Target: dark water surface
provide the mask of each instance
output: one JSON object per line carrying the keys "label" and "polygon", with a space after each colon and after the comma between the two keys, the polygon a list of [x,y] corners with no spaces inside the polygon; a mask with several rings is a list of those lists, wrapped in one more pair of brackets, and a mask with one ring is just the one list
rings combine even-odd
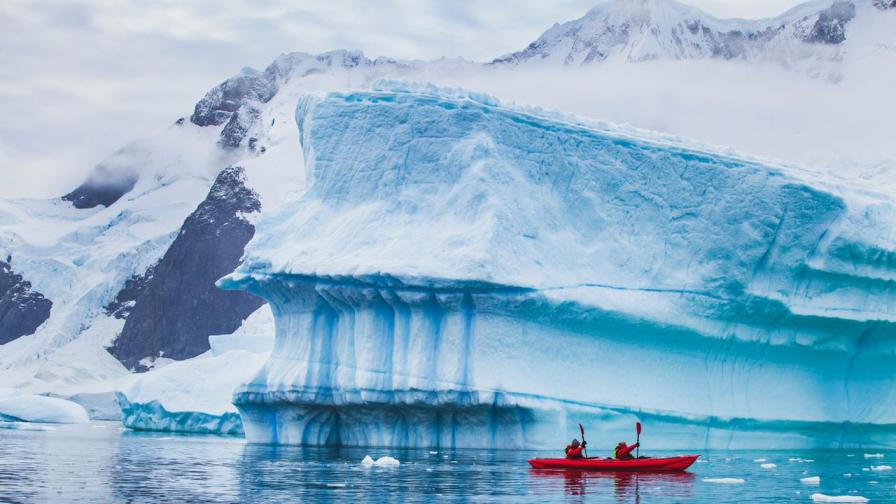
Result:
{"label": "dark water surface", "polygon": [[[875,451],[885,458],[866,458],[863,450],[707,452],[687,473],[640,475],[538,471],[530,470],[526,462],[535,452],[468,450],[446,451],[415,450],[298,448],[249,445],[240,439],[205,436],[185,436],[130,432],[111,422],[78,426],[24,426],[46,430],[0,429],[0,502],[370,502],[385,503],[424,502],[499,502],[692,503],[811,502],[810,494],[860,495],[881,503],[896,502],[896,472],[869,468],[896,463],[896,452]],[[402,461],[399,467],[364,467],[359,463],[367,453],[376,458],[388,454]],[[744,478],[744,484],[706,483],[705,478]],[[799,482],[806,476],[821,476],[821,484],[813,487]],[[763,468],[753,460],[763,458],[778,467]]]}

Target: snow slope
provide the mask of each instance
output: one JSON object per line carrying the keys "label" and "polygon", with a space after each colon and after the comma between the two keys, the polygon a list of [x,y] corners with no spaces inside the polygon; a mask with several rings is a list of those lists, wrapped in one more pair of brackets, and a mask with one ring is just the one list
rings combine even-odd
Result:
{"label": "snow slope", "polygon": [[896,203],[892,195],[828,181],[798,167],[773,165],[656,134],[507,105],[485,95],[386,81],[371,92],[333,93],[301,99],[296,115],[312,183],[305,194],[263,217],[239,269],[219,283],[227,289],[242,289],[267,299],[274,312],[278,334],[270,361],[235,397],[251,441],[285,443],[414,446],[541,446],[561,442],[558,435],[584,413],[604,417],[611,411],[648,413],[664,420],[670,432],[692,426],[691,441],[712,443],[707,428],[719,424],[744,433],[725,436],[726,443],[755,442],[752,431],[788,429],[797,445],[822,446],[858,442],[849,426],[866,425],[876,442],[892,443],[893,350],[896,234]]}

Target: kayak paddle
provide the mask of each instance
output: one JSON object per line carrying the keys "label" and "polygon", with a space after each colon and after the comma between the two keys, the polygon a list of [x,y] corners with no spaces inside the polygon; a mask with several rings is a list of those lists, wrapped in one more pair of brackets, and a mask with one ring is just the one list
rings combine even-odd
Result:
{"label": "kayak paddle", "polygon": [[[582,439],[583,445],[585,442],[585,438],[584,429],[581,423],[579,423],[580,431]],[[587,448],[583,447],[583,450],[585,454],[586,459],[587,457]]]}
{"label": "kayak paddle", "polygon": [[638,448],[636,448],[636,459],[639,455],[639,440],[642,429],[641,423],[640,422],[636,422],[636,430],[637,438],[636,443],[638,444]]}

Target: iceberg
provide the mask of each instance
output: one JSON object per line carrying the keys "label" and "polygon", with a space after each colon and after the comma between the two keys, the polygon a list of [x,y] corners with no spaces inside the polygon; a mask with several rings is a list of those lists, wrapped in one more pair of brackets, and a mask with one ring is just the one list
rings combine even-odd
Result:
{"label": "iceberg", "polygon": [[834,496],[818,493],[813,493],[810,497],[813,502],[834,503],[866,503],[870,500],[861,496]]}
{"label": "iceberg", "polygon": [[246,291],[269,301],[275,320],[275,344],[268,361],[232,395],[250,442],[318,445],[506,448],[563,446],[583,422],[594,439],[626,439],[636,418],[644,422],[652,447],[811,447],[893,445],[896,411],[890,398],[894,389],[896,295],[896,204],[892,195],[832,178],[824,180],[799,167],[774,163],[653,133],[511,104],[481,94],[402,82],[380,82],[370,91],[308,95],[299,100],[296,115],[308,180],[307,190],[262,216],[237,270],[218,281],[219,287]]}
{"label": "iceberg", "polygon": [[204,354],[195,358],[172,363],[143,374],[134,376],[131,383],[122,387],[123,391],[116,394],[121,411],[121,421],[124,426],[134,430],[243,436],[243,424],[239,414],[231,403],[231,396],[234,388],[254,375],[268,357],[268,353],[259,353],[242,349],[233,349],[217,355]]}
{"label": "iceberg", "polygon": [[74,402],[59,398],[31,394],[0,396],[0,422],[27,422],[72,424],[79,423],[86,423],[90,421],[88,414],[84,407]]}

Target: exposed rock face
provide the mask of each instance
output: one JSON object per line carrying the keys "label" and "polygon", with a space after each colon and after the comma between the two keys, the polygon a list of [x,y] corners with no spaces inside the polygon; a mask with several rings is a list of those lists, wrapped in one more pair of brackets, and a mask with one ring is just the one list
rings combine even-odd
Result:
{"label": "exposed rock face", "polygon": [[255,70],[246,68],[238,75],[223,82],[207,93],[205,97],[198,102],[193,113],[190,118],[191,122],[199,126],[220,125],[228,121],[234,113],[244,104],[253,100],[264,103],[270,100],[276,92],[276,86],[268,76]]}
{"label": "exposed rock face", "polygon": [[209,350],[208,335],[225,334],[235,331],[244,319],[262,305],[263,301],[248,294],[222,291],[215,286],[215,281],[236,267],[246,244],[254,234],[254,226],[244,218],[244,214],[260,211],[260,202],[257,194],[246,187],[243,168],[231,166],[220,173],[206,198],[185,221],[179,234],[159,263],[149,272],[128,282],[107,310],[126,320],[124,328],[110,349],[111,353],[129,368],[139,371],[146,370],[149,362],[158,357],[181,359],[192,357]]}
{"label": "exposed rock face", "polygon": [[258,119],[260,115],[260,111],[254,106],[247,104],[239,110],[234,112],[230,119],[222,130],[219,142],[223,147],[231,148],[235,148],[239,147],[246,135],[249,129]]}
{"label": "exposed rock face", "polygon": [[71,192],[61,197],[63,200],[72,202],[75,207],[79,209],[93,208],[100,205],[107,207],[111,206],[123,196],[132,190],[138,179],[137,173],[129,170],[117,170],[109,168],[103,165],[99,165],[93,171],[86,181]]}
{"label": "exposed rock face", "polygon": [[[201,126],[216,126],[225,125],[221,132],[219,145],[232,150],[244,144],[249,132],[257,123],[261,115],[261,105],[270,101],[284,83],[295,77],[301,78],[306,76],[339,70],[349,70],[358,67],[373,67],[397,69],[407,68],[415,64],[387,58],[368,59],[361,51],[337,50],[316,55],[300,52],[282,54],[262,72],[249,68],[243,69],[240,74],[223,82],[210,91],[198,102],[190,119],[195,124]],[[245,142],[250,151],[263,151],[263,147]]]}
{"label": "exposed rock face", "polygon": [[896,8],[896,0],[874,0],[873,3],[875,6],[882,10],[892,8]]}
{"label": "exposed rock face", "polygon": [[803,40],[810,43],[838,44],[846,40],[845,31],[846,24],[855,17],[856,10],[854,4],[848,1],[839,1],[832,4],[831,7],[820,12],[817,20],[809,33]]}
{"label": "exposed rock face", "polygon": [[52,302],[42,294],[33,290],[31,284],[20,275],[14,272],[7,257],[7,261],[0,261],[0,344],[4,344],[23,336],[33,334],[38,327],[49,318]]}
{"label": "exposed rock face", "polygon": [[125,285],[117,295],[115,300],[104,307],[106,314],[119,319],[127,319],[137,300],[145,292],[153,277],[154,266],[148,269],[143,275],[136,275],[126,281]]}

